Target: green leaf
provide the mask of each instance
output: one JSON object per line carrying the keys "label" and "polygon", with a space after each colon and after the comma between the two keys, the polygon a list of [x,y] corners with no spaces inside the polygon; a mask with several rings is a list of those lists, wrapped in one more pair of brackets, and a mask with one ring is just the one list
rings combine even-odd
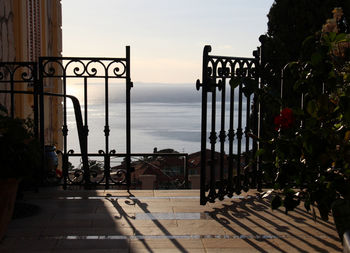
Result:
{"label": "green leaf", "polygon": [[258,157],[265,154],[266,153],[265,149],[261,149],[257,150],[257,151],[255,156]]}
{"label": "green leaf", "polygon": [[346,169],[348,170],[344,170],[346,171],[344,172],[347,177],[349,177],[350,175],[350,169]]}
{"label": "green leaf", "polygon": [[347,35],[343,33],[340,33],[339,35],[338,33],[334,39],[334,43],[335,42],[345,41],[347,37]]}
{"label": "green leaf", "polygon": [[317,112],[318,108],[317,107],[317,103],[313,100],[312,100],[308,102],[307,105],[307,111],[311,116],[316,118],[317,116]]}
{"label": "green leaf", "polygon": [[329,36],[329,41],[332,42],[334,42],[337,36],[338,35],[334,32],[330,32],[328,38]]}

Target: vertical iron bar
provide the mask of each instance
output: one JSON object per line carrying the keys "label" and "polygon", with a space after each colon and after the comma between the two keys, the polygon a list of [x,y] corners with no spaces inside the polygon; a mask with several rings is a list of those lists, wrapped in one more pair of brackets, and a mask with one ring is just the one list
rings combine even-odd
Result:
{"label": "vertical iron bar", "polygon": [[[263,88],[264,84],[263,73],[264,75],[264,70],[263,45],[264,47],[263,41],[261,36],[259,39],[261,43],[261,45],[258,49],[258,57],[259,55],[258,64],[258,87],[260,91]],[[259,155],[257,158],[257,190],[261,190],[262,188],[262,168],[261,163],[262,159]],[[258,102],[257,109],[258,113],[257,120],[257,134],[259,140],[261,137],[261,133],[262,115],[262,110],[263,112],[261,101]],[[257,145],[257,150],[259,150],[262,148],[262,144],[258,140]]]}
{"label": "vertical iron bar", "polygon": [[108,76],[106,76],[105,79],[105,125],[104,129],[105,139],[105,153],[108,154],[109,152],[109,135],[110,131],[109,124],[109,107],[108,102],[109,104],[108,89]]}
{"label": "vertical iron bar", "polygon": [[[225,152],[225,142],[226,138],[225,125],[225,112],[226,106],[225,108],[226,102],[226,79],[222,77],[221,86],[221,129],[219,137],[220,139],[220,182],[219,191],[218,195],[220,200],[223,200],[225,195],[224,173]],[[224,69],[223,67],[223,71],[225,71]]]}
{"label": "vertical iron bar", "polygon": [[[87,81],[87,77],[84,77],[84,130],[87,137],[88,135],[89,130],[88,127],[88,96]],[[87,141],[86,141],[88,146],[88,144],[88,139]],[[88,147],[87,145],[87,149]]]}
{"label": "vertical iron bar", "polygon": [[244,190],[247,191],[248,191],[250,176],[250,166],[248,166],[249,162],[250,152],[249,150],[250,146],[250,139],[249,135],[250,131],[250,105],[251,101],[250,94],[247,94],[246,99],[246,118],[245,137],[245,151],[244,164],[245,168],[244,173]]}
{"label": "vertical iron bar", "polygon": [[87,82],[87,77],[84,77],[84,125],[87,126],[88,118],[87,120],[88,116],[88,110],[87,106],[88,108],[87,102],[88,104],[88,99]]}
{"label": "vertical iron bar", "polygon": [[67,118],[67,101],[66,97],[67,89],[66,85],[67,87],[66,73],[64,68],[63,71],[63,97],[63,124],[62,128],[63,140],[63,166],[62,171],[63,169],[64,184],[63,188],[65,189],[67,188],[68,176],[68,165],[69,159],[67,147],[67,137],[68,133]]}
{"label": "vertical iron bar", "polygon": [[185,158],[184,166],[185,182],[185,188],[187,189],[189,188],[189,184],[188,177],[189,176],[188,169],[188,155],[185,155],[184,160]]}
{"label": "vertical iron bar", "polygon": [[[202,100],[201,111],[202,109],[201,118],[201,154],[200,167],[201,165],[200,174],[200,204],[205,205],[207,201],[206,192],[206,170],[207,160],[206,156],[207,130],[207,101],[208,71],[208,67],[209,57],[208,55],[211,50],[210,46],[206,45],[203,50],[202,81]],[[199,88],[200,83],[198,79],[197,83]]]}
{"label": "vertical iron bar", "polygon": [[38,72],[37,62],[34,62],[33,65],[33,89],[34,95],[33,93],[34,109],[34,129],[35,137],[39,139],[39,114],[38,110],[39,110],[38,98],[39,90],[38,92],[39,87]]}
{"label": "vertical iron bar", "polygon": [[105,136],[105,148],[104,157],[105,155],[104,164],[104,171],[106,179],[106,188],[109,188],[110,170],[109,148],[109,135],[110,131],[109,126],[109,107],[108,102],[109,104],[108,83],[108,71],[106,68],[105,79],[105,126],[104,130]]}
{"label": "vertical iron bar", "polygon": [[236,194],[238,194],[238,196],[241,192],[241,151],[242,131],[242,83],[240,83],[239,86],[239,95],[238,114],[238,119],[237,138],[237,168],[236,187]]}
{"label": "vertical iron bar", "polygon": [[[235,90],[232,84],[230,86],[230,119],[228,136],[229,140],[229,146],[228,167],[228,178],[227,195],[232,198],[234,190],[233,181],[233,171],[234,167],[233,160],[234,162],[233,147],[235,134],[234,129],[234,100],[235,102],[234,96],[234,92]],[[231,72],[234,73],[234,71],[232,68]]]}
{"label": "vertical iron bar", "polygon": [[[253,94],[252,115],[252,125],[251,127],[254,138],[253,136],[252,141],[252,157],[253,161],[252,168],[252,172],[251,181],[252,187],[256,188],[258,187],[257,180],[258,175],[259,157],[255,157],[258,149],[258,141],[255,137],[259,136],[258,130],[259,124],[259,112],[258,95],[255,90]],[[258,47],[256,51],[255,50],[253,54],[255,58],[254,64],[253,75],[256,87],[259,89],[259,81],[261,74],[260,62],[261,54],[260,47]]]}
{"label": "vertical iron bar", "polygon": [[104,154],[104,166],[105,182],[105,189],[109,189],[110,172],[110,154]]}
{"label": "vertical iron bar", "polygon": [[246,140],[245,141],[245,152],[247,153],[249,152],[250,142],[249,138],[250,126],[250,107],[251,99],[249,94],[246,98],[246,119],[245,136]]}
{"label": "vertical iron bar", "polygon": [[[84,147],[86,154],[87,157],[88,151],[88,105],[88,98],[87,81],[87,77],[84,77],[84,123],[82,122],[84,125],[82,126],[82,130],[84,141],[85,146]],[[85,187],[87,187],[88,189],[90,182],[90,170],[88,161],[88,157],[84,158],[85,157],[82,157],[83,160],[84,169]],[[84,163],[84,159],[86,160],[85,165]],[[84,155],[82,151],[82,156],[85,156]],[[77,121],[77,125],[78,127],[78,123]]]}
{"label": "vertical iron bar", "polygon": [[[258,116],[259,110],[258,103],[256,94],[254,94],[253,101],[253,110],[252,114],[253,116],[252,125],[252,131],[254,136],[258,136],[258,124],[259,114]],[[254,161],[252,169],[252,184],[255,189],[257,186],[257,175],[258,171],[257,170],[258,162],[257,157]],[[254,137],[253,139],[252,156],[256,156],[255,155],[258,149],[258,144],[256,139]]]}
{"label": "vertical iron bar", "polygon": [[15,111],[14,107],[15,109],[14,94],[14,72],[10,72],[10,87],[11,91],[10,95],[11,105],[11,109],[10,113],[12,119],[13,118],[15,117]]}
{"label": "vertical iron bar", "polygon": [[213,79],[211,84],[210,85],[211,90],[212,94],[212,102],[211,123],[211,127],[210,140],[211,148],[210,169],[210,188],[209,192],[208,197],[209,202],[214,202],[217,194],[216,193],[215,185],[216,181],[215,164],[216,166],[215,147],[217,137],[216,132],[216,94],[215,79]]}
{"label": "vertical iron bar", "polygon": [[131,106],[130,93],[132,86],[132,84],[130,76],[130,46],[127,46],[126,49],[126,168],[127,172],[126,175],[127,189],[129,189],[131,184]]}
{"label": "vertical iron bar", "polygon": [[45,173],[45,148],[44,150],[45,142],[44,136],[45,131],[44,126],[45,128],[44,115],[44,78],[43,74],[44,72],[43,59],[39,57],[39,90],[39,108],[40,108],[39,112],[40,128],[39,126],[40,138],[41,154],[42,152],[41,159],[42,163],[41,168],[41,173],[42,177],[41,179],[42,183],[44,182],[44,178],[43,177]]}
{"label": "vertical iron bar", "polygon": [[[205,205],[207,201],[206,192],[206,174],[207,160],[206,156],[207,154],[206,150],[207,134],[207,89],[206,85],[208,85],[203,81],[206,79],[201,79],[203,80],[202,93],[202,101],[201,132],[201,157],[200,184],[200,203],[201,205]],[[204,73],[204,68],[203,71]]]}
{"label": "vertical iron bar", "polygon": [[63,153],[62,156],[62,167],[63,181],[64,179],[63,184],[63,189],[65,190],[67,189],[68,173],[68,155]]}

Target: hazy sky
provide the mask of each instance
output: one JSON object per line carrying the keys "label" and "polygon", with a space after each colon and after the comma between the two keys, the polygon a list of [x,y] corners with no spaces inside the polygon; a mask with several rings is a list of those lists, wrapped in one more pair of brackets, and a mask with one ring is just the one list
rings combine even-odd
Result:
{"label": "hazy sky", "polygon": [[194,83],[201,75],[202,53],[204,45],[212,45],[212,54],[251,57],[251,52],[259,45],[258,36],[267,32],[267,14],[274,0],[97,0],[62,0],[63,36],[63,56],[125,57],[125,45],[131,45],[131,77],[134,82],[179,83]]}

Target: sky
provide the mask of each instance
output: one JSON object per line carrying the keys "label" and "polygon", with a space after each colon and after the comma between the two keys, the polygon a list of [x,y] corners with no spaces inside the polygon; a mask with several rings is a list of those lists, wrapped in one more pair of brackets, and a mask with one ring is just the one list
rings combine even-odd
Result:
{"label": "sky", "polygon": [[131,78],[133,82],[156,83],[188,83],[192,84],[201,77],[202,56],[204,45],[212,45],[212,54],[233,56],[250,57],[259,44],[258,37],[267,32],[267,15],[274,0],[133,0],[62,0],[63,56],[98,57],[125,57],[125,46],[129,45],[131,53]]}

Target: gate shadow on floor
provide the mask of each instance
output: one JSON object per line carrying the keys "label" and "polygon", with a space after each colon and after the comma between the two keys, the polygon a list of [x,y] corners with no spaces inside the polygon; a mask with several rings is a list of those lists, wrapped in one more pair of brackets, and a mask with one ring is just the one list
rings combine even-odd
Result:
{"label": "gate shadow on floor", "polygon": [[341,251],[341,244],[334,226],[331,222],[322,221],[319,217],[317,221],[313,220],[312,214],[298,208],[294,211],[290,211],[287,215],[280,210],[271,210],[269,201],[261,198],[257,195],[245,199],[233,200],[230,204],[224,203],[213,211],[207,214],[219,223],[229,231],[229,233],[239,236],[245,233],[250,234],[244,240],[253,247],[257,249],[261,252],[269,252],[259,246],[254,241],[260,242],[262,241],[271,247],[281,252],[287,252],[291,251],[306,252],[315,251],[320,252]]}
{"label": "gate shadow on floor", "polygon": [[[118,199],[108,198],[112,195],[107,195],[106,199],[111,202],[119,214],[120,216],[116,219],[122,219],[124,218],[128,225],[134,230],[134,234],[136,238],[140,241],[149,252],[154,252],[148,244],[144,238],[145,234],[144,236],[131,221],[137,218],[128,214],[118,202]],[[152,221],[156,227],[160,229],[167,239],[181,252],[188,252],[177,240],[173,238],[173,236],[160,221],[156,219],[152,219]],[[129,195],[126,198],[125,202],[127,205],[139,207],[144,213],[151,213],[151,211],[147,209],[147,204],[142,202],[137,198],[128,190]]]}

